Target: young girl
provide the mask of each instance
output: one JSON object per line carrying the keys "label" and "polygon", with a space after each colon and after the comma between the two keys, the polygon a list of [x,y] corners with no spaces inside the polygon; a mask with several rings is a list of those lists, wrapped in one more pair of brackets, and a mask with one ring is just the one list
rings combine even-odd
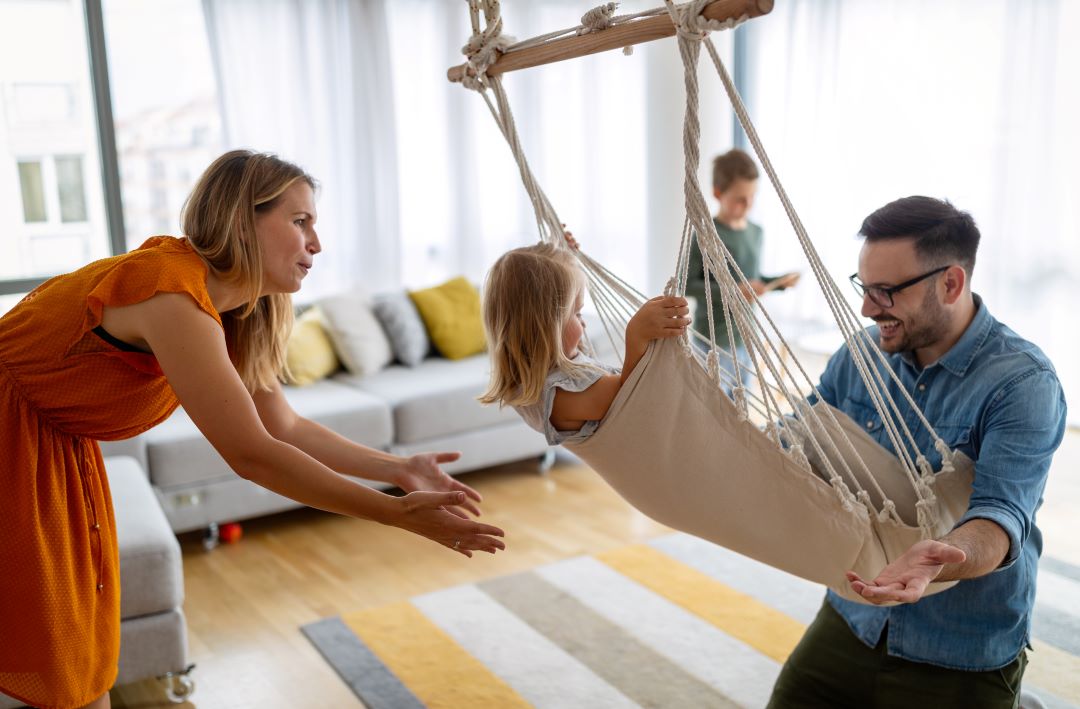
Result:
{"label": "young girl", "polygon": [[586,279],[570,250],[539,243],[507,252],[491,267],[484,293],[483,315],[492,363],[491,385],[479,401],[512,406],[532,428],[544,434],[551,445],[584,440],[596,430],[622,385],[654,339],[669,338],[683,334],[690,322],[688,303],[683,297],[657,297],[646,302],[630,321],[626,329],[626,355],[622,373],[587,356],[578,349],[586,327],[581,317]]}

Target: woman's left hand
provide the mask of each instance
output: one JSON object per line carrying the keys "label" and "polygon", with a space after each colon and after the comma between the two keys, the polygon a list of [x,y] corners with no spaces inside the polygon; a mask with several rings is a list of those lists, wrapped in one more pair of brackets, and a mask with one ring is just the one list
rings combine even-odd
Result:
{"label": "woman's left hand", "polygon": [[[460,506],[477,516],[481,514],[479,509],[473,501],[478,502],[482,501],[482,497],[476,490],[453,478],[442,470],[440,465],[458,460],[462,455],[457,452],[418,454],[406,459],[396,477],[395,484],[406,492],[423,491],[452,492],[459,491],[465,493],[465,502]],[[460,509],[447,507],[446,509],[463,518],[468,518]]]}

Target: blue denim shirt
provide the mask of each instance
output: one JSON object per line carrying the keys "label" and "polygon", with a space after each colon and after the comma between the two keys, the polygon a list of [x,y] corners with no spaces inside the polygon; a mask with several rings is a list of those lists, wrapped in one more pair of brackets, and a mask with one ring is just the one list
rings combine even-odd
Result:
{"label": "blue denim shirt", "polygon": [[[1000,568],[985,576],[960,581],[955,587],[912,604],[879,607],[847,601],[830,591],[826,597],[862,642],[873,648],[888,624],[887,650],[890,655],[960,670],[981,671],[996,669],[1011,663],[1029,643],[1038,559],[1042,549],[1041,533],[1035,523],[1052,457],[1063,438],[1066,416],[1064,394],[1052,365],[1040,349],[994,319],[976,294],[976,316],[958,342],[934,364],[920,370],[910,354],[887,355],[890,366],[944,441],[975,461],[974,484],[968,510],[957,526],[977,517],[993,521],[1007,533],[1011,546]],[[885,448],[895,452],[845,346],[831,358],[818,386],[822,398],[854,419]],[[937,470],[941,458],[912,411],[905,419],[919,446]],[[889,391],[903,412],[908,407],[891,381]]]}

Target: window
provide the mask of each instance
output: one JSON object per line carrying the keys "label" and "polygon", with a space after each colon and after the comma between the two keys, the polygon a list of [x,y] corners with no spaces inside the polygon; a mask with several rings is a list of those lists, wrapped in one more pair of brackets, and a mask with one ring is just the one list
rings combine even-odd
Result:
{"label": "window", "polygon": [[102,0],[106,40],[127,248],[136,249],[148,236],[180,233],[179,219],[181,207],[199,175],[223,150],[222,128],[215,81],[200,0]]}
{"label": "window", "polygon": [[55,159],[60,207],[60,213],[61,221],[65,223],[87,221],[87,213],[82,168],[82,156],[63,156]]}
{"label": "window", "polygon": [[0,142],[0,204],[11,206],[0,211],[0,282],[42,278],[73,269],[110,253],[98,150],[98,137],[88,59],[85,19],[82,0],[41,0],[32,3],[0,1]]}
{"label": "window", "polygon": [[0,316],[4,315],[16,305],[25,297],[26,293],[18,293],[14,294],[0,295]]}
{"label": "window", "polygon": [[41,163],[37,161],[18,163],[19,178],[21,187],[24,218],[25,223],[43,222],[47,220],[45,202]]}
{"label": "window", "polygon": [[[1073,321],[1072,295],[1080,288],[1080,208],[1076,199],[1080,145],[1074,127],[1080,120],[1080,87],[1073,68],[1080,65],[1080,47],[1064,29],[1080,26],[1080,3],[1014,3],[1003,0],[910,0],[899,13],[892,3],[779,3],[766,22],[751,23],[751,108],[775,164],[825,262],[838,282],[854,269],[861,243],[854,237],[865,215],[897,197],[919,194],[945,198],[973,214],[982,234],[972,285],[994,316],[1041,347],[1055,364],[1070,402],[1080,397],[1079,337],[1076,328],[1060,325]],[[773,260],[762,265],[773,273],[806,266],[792,259],[792,233],[783,207],[764,183],[755,216],[764,225]],[[767,306],[773,314],[832,324],[824,299],[806,273],[796,295],[777,297]],[[888,25],[888,34],[871,30]]]}

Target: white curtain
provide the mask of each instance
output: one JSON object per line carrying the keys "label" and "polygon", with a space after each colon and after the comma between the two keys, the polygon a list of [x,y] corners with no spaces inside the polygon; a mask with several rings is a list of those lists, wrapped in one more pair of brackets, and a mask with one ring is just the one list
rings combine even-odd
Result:
{"label": "white curtain", "polygon": [[[1080,125],[1080,45],[1073,40],[1080,27],[1080,1],[956,0],[946,3],[935,0],[784,0],[768,17],[750,24],[750,106],[765,145],[835,279],[844,279],[855,270],[860,243],[855,237],[864,216],[893,199],[918,193],[946,199],[973,214],[983,235],[972,285],[985,299],[992,314],[1043,348],[1054,362],[1071,401],[1080,400],[1080,333],[1072,326],[1080,283],[1080,205],[1074,196],[1080,189],[1080,147],[1075,126]],[[766,229],[765,271],[801,268],[792,231],[770,188],[763,183],[755,215]],[[827,322],[828,312],[812,285],[804,280],[796,297],[777,297],[769,309],[795,322]]]}
{"label": "white curtain", "polygon": [[[503,75],[529,163],[565,222],[590,253],[643,291],[657,292],[673,270],[682,220],[682,74],[673,39],[637,47],[630,57],[616,51]],[[406,285],[421,286],[461,273],[478,282],[495,259],[505,250],[537,241],[536,222],[512,157],[482,98],[446,79],[446,69],[465,60],[459,51],[471,32],[466,3],[460,0],[395,0],[389,11],[398,120],[402,242]],[[596,4],[574,0],[531,0],[502,3],[504,31],[522,39],[577,25],[582,14]],[[705,158],[731,141],[730,115],[723,114],[703,140]],[[703,94],[706,115],[723,110],[716,81]],[[620,14],[655,7],[653,0],[622,2]],[[723,52],[731,53],[726,33],[717,40]]]}
{"label": "white curtain", "polygon": [[203,0],[204,15],[222,104],[227,148],[243,147],[273,152],[302,166],[322,183],[317,197],[318,231],[324,249],[298,298],[304,301],[357,286],[373,292],[400,285],[396,132],[385,0]]}

